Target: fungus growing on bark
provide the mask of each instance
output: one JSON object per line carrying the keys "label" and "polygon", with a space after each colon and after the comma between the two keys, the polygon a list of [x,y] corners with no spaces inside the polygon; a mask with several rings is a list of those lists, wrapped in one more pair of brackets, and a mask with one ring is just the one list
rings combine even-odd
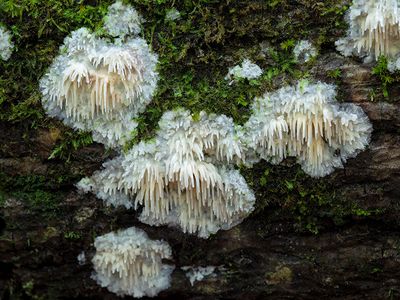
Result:
{"label": "fungus growing on bark", "polygon": [[380,55],[384,55],[390,59],[395,59],[399,58],[400,50],[400,13],[399,2],[396,0],[355,0],[347,13],[347,17],[349,24],[348,36],[339,40],[336,42],[337,48],[344,56],[356,55],[365,58],[366,61],[376,60]]}
{"label": "fungus growing on bark", "polygon": [[319,82],[314,84],[309,84],[303,81],[298,83],[295,87],[288,86],[271,93],[267,93],[262,97],[256,99],[253,108],[253,114],[245,125],[247,135],[245,139],[250,149],[254,149],[258,156],[275,164],[279,163],[288,156],[295,156],[305,172],[314,177],[321,177],[333,172],[334,168],[343,167],[343,163],[350,157],[354,157],[368,145],[372,128],[368,118],[360,107],[349,103],[338,104],[335,99],[336,95],[335,86]]}
{"label": "fungus growing on bark", "polygon": [[[155,70],[157,57],[151,53],[148,46],[144,40],[137,37],[129,37],[124,40],[118,39],[113,43],[109,40],[97,37],[86,28],[81,28],[71,33],[70,37],[65,38],[64,43],[60,50],[60,54],[50,67],[48,73],[40,80],[40,85],[43,96],[43,105],[49,115],[62,119],[64,123],[76,129],[89,130],[93,131],[93,139],[112,147],[124,144],[131,131],[136,128],[137,124],[133,119],[142,111],[151,100],[152,95],[155,89],[158,76]],[[110,33],[117,34],[137,33],[138,29],[129,21],[126,25],[126,33],[121,28],[121,20],[117,18],[124,7],[128,13],[135,10],[118,2],[110,7],[110,11],[106,18],[106,28]],[[112,24],[119,27],[112,31]]]}
{"label": "fungus growing on bark", "polygon": [[12,51],[14,47],[14,45],[11,40],[11,35],[9,31],[7,29],[0,25],[0,55],[1,59],[5,61],[9,59],[11,56]]}
{"label": "fungus growing on bark", "polygon": [[310,41],[306,40],[300,40],[295,46],[293,50],[293,53],[297,62],[304,63],[308,62],[309,60],[317,55],[317,51]]}
{"label": "fungus growing on bark", "polygon": [[96,238],[94,244],[96,252],[92,260],[95,272],[92,277],[99,285],[120,296],[128,295],[139,298],[145,296],[154,297],[161,291],[166,289],[170,286],[171,276],[174,266],[163,264],[161,259],[171,259],[172,255],[171,249],[167,242],[158,240],[151,240],[143,230],[133,227],[116,232],[112,232]]}
{"label": "fungus growing on bark", "polygon": [[141,30],[142,17],[140,16],[134,8],[128,5],[124,5],[121,1],[117,1],[108,8],[108,12],[104,20],[104,27],[109,34],[113,36],[120,37],[124,37],[130,34],[139,34]]}
{"label": "fungus growing on bark", "polygon": [[105,169],[94,173],[90,179],[85,179],[78,184],[81,190],[86,191],[91,190],[108,204],[130,207],[132,203],[136,209],[139,205],[144,206],[140,218],[142,222],[152,225],[168,224],[181,227],[184,232],[196,234],[205,238],[221,229],[228,229],[242,221],[253,209],[255,197],[238,171],[233,169],[232,163],[242,161],[244,151],[240,139],[241,131],[236,129],[232,120],[222,115],[208,115],[202,112],[197,120],[186,110],[165,112],[159,124],[160,128],[154,141],[137,143],[127,154],[105,164]]}
{"label": "fungus growing on bark", "polygon": [[228,74],[225,77],[226,80],[230,80],[230,83],[233,83],[234,81],[239,79],[244,78],[249,80],[258,78],[263,72],[263,71],[258,65],[253,63],[248,59],[244,59],[241,65],[237,65],[233,67],[229,68]]}

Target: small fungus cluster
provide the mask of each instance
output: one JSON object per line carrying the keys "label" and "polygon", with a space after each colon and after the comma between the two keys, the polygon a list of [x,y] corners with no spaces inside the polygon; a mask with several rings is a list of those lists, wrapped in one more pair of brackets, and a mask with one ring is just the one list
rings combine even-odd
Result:
{"label": "small fungus cluster", "polygon": [[[41,80],[40,85],[43,96],[43,105],[49,115],[62,119],[65,124],[77,129],[92,131],[94,140],[103,143],[112,148],[117,148],[125,143],[137,125],[134,118],[145,109],[146,105],[150,102],[156,86],[158,75],[155,70],[157,61],[157,57],[150,50],[145,40],[134,36],[140,29],[139,17],[132,7],[128,6],[126,13],[121,7],[122,3],[118,2],[110,7],[109,13],[105,18],[105,29],[111,35],[118,35],[120,38],[113,42],[105,38],[100,38],[85,28],[78,29],[65,38],[64,43],[60,50],[60,55],[55,59],[48,72]],[[120,23],[123,19],[128,23]]]}
{"label": "small fungus cluster", "polygon": [[349,10],[347,16],[349,24],[349,29],[347,37],[341,39],[336,42],[337,49],[345,56],[355,55],[364,58],[366,62],[376,60],[379,56],[383,55],[394,61],[400,58],[400,9],[398,0],[355,0]]}
{"label": "small fungus cluster", "polygon": [[172,255],[171,249],[167,242],[156,240],[151,240],[144,231],[134,227],[126,229],[115,232],[111,232],[96,238],[94,242],[96,253],[92,260],[95,272],[92,277],[99,285],[120,296],[130,295],[139,298],[145,296],[154,297],[161,291],[170,287],[170,277],[174,268],[173,266],[162,263],[162,259],[170,259]]}
{"label": "small fungus cluster", "polygon": [[0,58],[5,61],[7,61],[11,56],[14,45],[11,40],[11,35],[9,31],[5,28],[2,26],[0,26]]}
{"label": "small fungus cluster", "polygon": [[254,149],[258,156],[275,164],[279,163],[288,156],[294,156],[307,174],[314,177],[322,177],[331,173],[335,168],[342,167],[347,158],[355,156],[368,145],[372,128],[368,118],[360,107],[350,103],[338,104],[335,99],[336,93],[335,86],[319,82],[311,84],[305,81],[301,81],[295,86],[284,87],[274,92],[264,94],[262,98],[257,98],[253,106],[253,114],[245,125],[246,141],[250,149]]}

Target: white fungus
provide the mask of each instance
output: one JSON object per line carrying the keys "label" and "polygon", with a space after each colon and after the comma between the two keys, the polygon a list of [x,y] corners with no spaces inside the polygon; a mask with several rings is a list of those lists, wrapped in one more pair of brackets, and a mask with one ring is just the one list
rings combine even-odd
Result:
{"label": "white fungus", "polygon": [[347,14],[347,19],[349,23],[349,29],[347,37],[341,39],[336,42],[337,49],[345,56],[355,55],[364,58],[366,62],[376,60],[381,54],[387,57],[391,60],[397,60],[400,55],[400,9],[398,0],[354,0]]}
{"label": "white fungus", "polygon": [[181,267],[181,269],[186,272],[185,273],[186,277],[188,278],[192,286],[193,286],[196,281],[201,281],[205,278],[207,277],[211,277],[215,276],[215,271],[216,267],[214,266],[200,267],[188,266]]}
{"label": "white fungus", "polygon": [[130,34],[139,34],[141,30],[141,24],[143,21],[142,17],[140,16],[134,8],[128,5],[124,5],[121,1],[117,1],[108,8],[108,12],[104,20],[104,28],[110,35],[118,37],[124,37]]}
{"label": "white fungus", "polygon": [[297,62],[304,63],[308,62],[311,59],[317,55],[317,51],[315,47],[307,40],[300,40],[295,46],[293,50],[293,53]]}
{"label": "white fungus", "polygon": [[181,16],[180,12],[175,8],[170,8],[172,9],[167,10],[165,18],[165,20],[170,21],[172,21],[179,20]]}
{"label": "white fungus", "polygon": [[294,156],[308,175],[315,177],[322,177],[331,173],[336,168],[342,167],[347,158],[354,157],[368,145],[370,138],[372,127],[367,117],[360,107],[349,103],[338,104],[335,99],[336,95],[335,86],[319,82],[312,84],[302,80],[295,86],[287,86],[256,99],[253,108],[253,114],[245,125],[247,135],[246,140],[250,149],[255,150],[257,156],[276,164],[289,156]]}
{"label": "white fungus", "polygon": [[230,80],[230,84],[231,84],[236,80],[244,78],[249,80],[259,78],[263,72],[263,70],[257,65],[253,63],[248,59],[244,59],[241,65],[237,65],[233,67],[229,68],[228,74],[225,76],[225,80]]}
{"label": "white fungus", "polygon": [[[45,109],[49,115],[61,119],[67,125],[76,129],[92,131],[94,140],[110,147],[117,147],[124,144],[130,138],[130,134],[138,125],[133,119],[145,109],[146,105],[150,102],[156,86],[158,75],[155,70],[157,61],[157,56],[150,52],[149,48],[144,39],[136,37],[128,37],[126,41],[118,40],[113,43],[109,40],[97,37],[86,28],[80,28],[64,39],[64,44],[60,50],[60,55],[55,59],[48,72],[40,81],[40,87],[43,95],[42,102]],[[112,6],[105,23],[110,26],[112,19],[121,27],[120,21],[114,20],[119,15],[114,10],[120,10],[124,7],[128,12],[134,9],[118,2]],[[124,24],[129,32],[135,33],[136,29],[130,29],[131,24]]]}
{"label": "white fungus", "polygon": [[77,257],[78,264],[80,265],[84,265],[86,262],[86,258],[85,253],[83,250]]}
{"label": "white fungus", "polygon": [[155,139],[146,143],[142,142],[134,146],[128,153],[104,164],[105,169],[94,173],[90,179],[85,179],[77,185],[83,192],[90,190],[108,204],[130,206],[144,206],[139,220],[151,225],[160,225],[164,224],[181,227],[183,231],[205,238],[221,229],[228,229],[242,221],[253,209],[255,198],[253,193],[248,187],[244,179],[237,170],[233,169],[232,164],[240,162],[244,159],[241,132],[240,128],[235,127],[232,120],[222,115],[208,115],[203,112],[196,119],[184,110],[165,112],[159,124],[160,128]]}
{"label": "white fungus", "polygon": [[161,259],[172,259],[172,253],[171,249],[167,242],[158,240],[151,240],[143,230],[133,227],[116,232],[112,232],[96,238],[94,244],[96,252],[92,260],[95,272],[92,277],[98,284],[119,296],[123,296],[127,295],[139,298],[144,296],[153,297],[170,286],[171,276],[174,266],[163,264]]}
{"label": "white fungus", "polygon": [[11,56],[14,45],[12,41],[11,40],[11,35],[9,31],[5,28],[2,26],[0,26],[0,58],[5,61],[7,61]]}

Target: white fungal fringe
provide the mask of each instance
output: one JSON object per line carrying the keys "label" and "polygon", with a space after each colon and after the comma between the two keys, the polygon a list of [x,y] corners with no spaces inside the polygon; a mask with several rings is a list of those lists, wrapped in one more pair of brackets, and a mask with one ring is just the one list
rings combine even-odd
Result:
{"label": "white fungal fringe", "polygon": [[11,40],[11,34],[7,29],[2,26],[0,26],[0,58],[5,61],[7,61],[11,56],[14,46],[13,42]]}
{"label": "white fungal fringe", "polygon": [[158,240],[150,240],[144,231],[134,227],[116,232],[112,232],[96,238],[94,244],[96,252],[92,260],[95,272],[92,277],[99,285],[120,296],[129,295],[138,298],[145,296],[154,297],[161,291],[167,289],[170,285],[172,272],[175,267],[161,263],[163,259],[171,259],[172,255],[171,249],[167,242]]}
{"label": "white fungal fringe", "polygon": [[253,114],[245,125],[246,139],[249,148],[254,149],[257,155],[275,164],[279,163],[288,156],[295,156],[305,172],[314,177],[322,177],[331,173],[336,168],[343,167],[343,163],[350,157],[354,157],[368,145],[372,127],[367,117],[360,107],[350,103],[338,104],[335,100],[336,92],[334,86],[319,82],[311,85],[306,82],[299,82],[297,86],[293,87],[288,86],[271,93],[266,93],[262,98],[257,98],[253,106]]}
{"label": "white fungal fringe", "polygon": [[[228,229],[240,222],[252,211],[255,200],[254,195],[239,172],[228,165],[233,162],[238,163],[244,159],[243,148],[239,136],[241,135],[231,120],[225,116],[208,115],[202,112],[198,120],[194,120],[187,110],[165,112],[160,122],[160,129],[155,140],[146,143],[142,142],[135,146],[125,155],[106,163],[104,170],[94,173],[92,177],[84,180],[84,184],[79,184],[83,191],[91,190],[108,204],[130,206],[124,197],[128,197],[136,208],[143,205],[140,221],[153,225],[167,224],[181,227],[184,232],[195,234],[205,238],[221,229]],[[86,188],[88,180],[90,187]]]}
{"label": "white fungal fringe", "polygon": [[381,54],[392,60],[398,59],[400,52],[400,9],[398,0],[355,0],[349,10],[347,17],[350,26],[347,37],[341,39],[336,42],[337,50],[346,56],[356,55],[360,57],[364,57],[366,61],[376,60]]}
{"label": "white fungal fringe", "polygon": [[[94,140],[113,148],[123,145],[129,137],[130,132],[136,128],[137,124],[133,119],[142,112],[150,101],[155,90],[158,76],[155,70],[158,57],[152,53],[144,40],[137,37],[127,37],[124,42],[118,40],[114,43],[106,39],[98,38],[86,28],[80,28],[65,39],[59,55],[50,67],[48,73],[40,80],[40,86],[43,96],[42,102],[44,107],[49,115],[61,119],[67,125],[77,129],[92,131]],[[132,11],[136,14],[133,18],[138,19],[137,14],[132,7],[123,5],[119,1],[109,8],[109,13],[106,18],[106,29],[110,31],[113,23],[125,28],[127,33],[137,33],[139,29],[129,22],[126,24],[116,19],[121,10],[125,9],[127,14]],[[120,26],[114,33],[125,36]]]}

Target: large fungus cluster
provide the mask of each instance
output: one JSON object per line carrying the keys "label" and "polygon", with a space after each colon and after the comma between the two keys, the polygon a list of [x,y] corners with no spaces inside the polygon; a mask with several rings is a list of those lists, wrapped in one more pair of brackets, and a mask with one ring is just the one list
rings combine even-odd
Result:
{"label": "large fungus cluster", "polygon": [[136,297],[140,297],[147,296],[152,297],[170,286],[170,277],[174,268],[173,266],[162,263],[162,259],[170,259],[172,255],[171,247],[165,242],[157,240],[151,240],[144,231],[134,227],[110,233],[97,237],[94,242],[94,246],[97,251],[92,260],[95,272],[92,277],[99,285],[120,296],[129,295]]}
{"label": "large fungus cluster", "polygon": [[184,110],[165,112],[159,124],[160,128],[155,139],[147,142],[142,142],[133,147],[127,154],[105,164],[105,169],[97,172],[89,179],[85,179],[77,186],[86,191],[90,189],[109,204],[131,206],[143,206],[140,221],[153,225],[167,224],[180,226],[184,232],[195,233],[202,237],[207,237],[221,228],[228,229],[237,224],[253,210],[255,197],[238,171],[232,167],[232,163],[241,161],[245,156],[241,142],[240,131],[236,129],[231,119],[225,116],[209,115],[202,112],[197,119]]}
{"label": "large fungus cluster", "polygon": [[334,86],[319,82],[311,85],[303,81],[294,86],[288,86],[271,93],[266,93],[262,98],[257,98],[253,106],[253,114],[245,125],[247,135],[246,139],[250,148],[255,150],[257,155],[273,163],[279,163],[288,156],[295,156],[305,172],[314,177],[321,177],[333,172],[334,168],[342,167],[347,158],[355,156],[368,145],[372,127],[367,117],[361,108],[353,104],[347,103],[340,104],[335,101],[336,93]]}
{"label": "large fungus cluster", "polygon": [[[341,167],[347,158],[354,156],[368,145],[372,127],[362,109],[352,104],[340,104],[335,101],[336,92],[334,86],[319,82],[311,84],[303,81],[294,86],[285,87],[255,99],[252,116],[243,127],[234,124],[230,117],[202,112],[196,115],[182,109],[165,112],[159,123],[159,129],[154,139],[138,143],[128,151],[103,164],[103,169],[95,172],[91,177],[82,179],[77,185],[81,191],[94,193],[108,205],[141,209],[139,220],[150,225],[168,225],[181,228],[183,232],[205,238],[221,229],[227,230],[239,223],[253,211],[256,197],[235,166],[242,164],[251,165],[262,158],[277,164],[289,156],[295,156],[305,172],[314,177],[322,177]],[[150,101],[156,86],[158,75],[155,70],[157,59],[144,40],[136,36],[141,30],[141,18],[133,8],[118,1],[110,7],[104,21],[104,29],[109,38],[98,36],[85,28],[78,29],[65,39],[58,56],[40,82],[44,107],[49,115],[56,117],[73,128],[92,131],[94,140],[115,148],[121,147],[138,124],[134,120]],[[130,295],[135,297],[154,296],[161,290],[168,288],[173,267],[163,264],[162,259],[171,257],[171,250],[166,242],[150,240],[142,230],[133,227],[122,231],[108,233],[95,239],[96,253],[92,260],[95,271],[93,277],[100,285],[121,296]],[[398,54],[399,22],[397,1],[384,0],[376,1],[356,0],[349,14],[351,22],[349,37],[337,44],[344,54],[372,55],[376,58],[382,54],[395,58]],[[240,65],[230,69],[226,78],[234,81],[241,78],[254,79],[262,75],[262,69],[247,59]],[[317,53],[309,41],[301,41],[294,50],[297,60],[306,62]],[[4,30],[0,28],[0,49],[4,48],[4,40],[10,41]],[[8,51],[2,56],[9,56]]]}
{"label": "large fungus cluster", "polygon": [[[111,35],[119,34],[120,38],[113,42],[105,38],[100,38],[85,28],[78,29],[65,39],[59,55],[52,64],[48,72],[41,80],[40,85],[43,96],[43,105],[49,115],[62,119],[66,124],[76,129],[88,130],[93,131],[94,140],[105,144],[110,147],[116,147],[124,143],[132,130],[136,128],[137,124],[134,120],[138,113],[142,112],[150,101],[156,86],[158,76],[155,70],[157,59],[156,55],[151,53],[145,40],[134,36],[138,31],[139,17],[132,7],[126,7],[127,11],[132,11],[133,16],[122,29],[119,14],[126,17],[121,3],[118,2],[110,7],[109,14],[105,17],[106,24],[105,28]],[[113,24],[118,24],[118,28],[111,26]]]}
{"label": "large fungus cluster", "polygon": [[400,9],[398,0],[354,0],[347,16],[349,24],[348,36],[336,42],[337,49],[346,56],[355,55],[366,58],[367,61],[376,60],[380,55],[384,55],[392,59],[397,59],[400,53]]}

